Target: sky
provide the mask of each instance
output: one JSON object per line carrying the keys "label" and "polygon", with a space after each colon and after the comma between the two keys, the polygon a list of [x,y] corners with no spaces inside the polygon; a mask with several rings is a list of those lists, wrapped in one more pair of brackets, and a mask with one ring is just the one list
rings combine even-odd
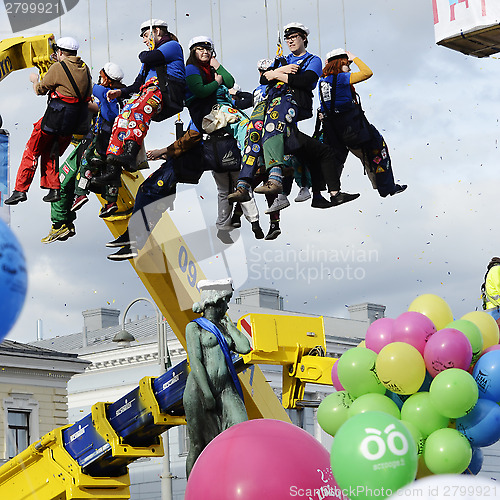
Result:
{"label": "sky", "polygon": [[[279,289],[287,310],[348,318],[347,305],[369,302],[385,305],[388,317],[398,317],[420,293],[434,293],[447,300],[456,318],[481,307],[480,288],[489,258],[499,253],[495,224],[498,201],[498,122],[500,61],[494,57],[477,59],[434,44],[432,1],[384,0],[325,0],[267,0],[267,21],[265,1],[217,0],[198,0],[168,1],[152,0],[153,17],[164,19],[178,36],[186,54],[189,38],[204,34],[213,37],[219,59],[244,90],[251,91],[258,85],[257,60],[274,55],[278,26],[297,20],[310,28],[309,51],[323,57],[331,49],[345,46],[373,69],[373,78],[356,85],[367,117],[384,136],[389,147],[396,181],[409,185],[405,193],[383,199],[372,188],[357,158],[349,157],[342,176],[342,190],[362,194],[356,201],[328,210],[312,209],[308,203],[293,203],[299,188],[294,184],[289,207],[281,213],[282,236],[273,241],[254,240],[248,223],[243,222],[237,254],[242,264],[235,282],[237,290],[259,286]],[[42,318],[44,339],[82,330],[82,310],[104,307],[123,309],[135,298],[149,295],[128,262],[109,262],[105,243],[113,238],[97,214],[100,207],[96,197],[77,213],[76,238],[44,246],[40,241],[50,230],[50,206],[43,202],[37,175],[28,195],[28,201],[11,208],[11,226],[23,248],[27,263],[29,284],[24,308],[7,338],[22,342],[35,341],[37,320]],[[76,37],[81,43],[80,56],[92,66],[94,80],[108,58],[123,67],[126,82],[132,82],[140,68],[137,55],[144,47],[139,36],[139,24],[150,16],[151,0],[108,0],[108,24],[103,0],[82,1],[59,20],[13,35],[3,5],[0,9],[0,39],[48,33]],[[12,73],[0,83],[0,113],[11,138],[11,186],[32,126],[44,113],[45,99],[34,95],[29,79],[31,68]],[[216,186],[208,172],[199,185],[180,189],[181,195],[195,200],[199,209],[189,212],[181,202],[174,216],[182,233],[188,232],[201,212],[206,226],[213,226],[216,218]],[[165,146],[174,140],[173,120],[153,124],[145,141],[147,150]],[[269,225],[264,197],[258,196],[262,227],[266,233]],[[132,307],[131,314],[152,315],[151,306],[143,302]],[[304,132],[312,132],[313,119],[299,125]],[[188,122],[186,110],[181,117]]]}

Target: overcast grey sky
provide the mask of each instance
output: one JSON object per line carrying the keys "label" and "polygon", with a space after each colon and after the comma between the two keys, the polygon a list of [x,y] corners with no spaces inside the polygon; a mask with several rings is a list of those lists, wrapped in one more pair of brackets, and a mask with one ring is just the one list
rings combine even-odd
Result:
{"label": "overcast grey sky", "polygon": [[[432,3],[403,0],[346,0],[344,33],[341,0],[268,0],[267,32],[264,0],[245,2],[238,0],[213,2],[212,14],[209,0],[153,1],[153,17],[166,19],[186,50],[188,39],[199,34],[213,35],[219,57],[243,89],[251,91],[257,84],[256,61],[275,52],[277,26],[298,20],[311,29],[309,50],[323,57],[330,49],[344,45],[373,69],[374,77],[356,86],[369,120],[380,130],[389,145],[396,179],[409,185],[407,192],[384,200],[373,190],[357,159],[349,158],[342,179],[343,190],[362,193],[357,201],[329,210],[311,209],[308,203],[294,203],[282,213],[282,236],[271,242],[254,240],[247,223],[242,226],[248,277],[240,288],[260,286],[280,289],[286,309],[347,317],[347,305],[369,301],[386,305],[388,316],[397,317],[419,293],[435,293],[446,299],[457,318],[480,306],[479,289],[489,257],[498,254],[495,221],[498,203],[498,123],[500,60],[471,58],[434,44]],[[76,238],[43,246],[40,241],[50,230],[50,206],[42,201],[37,176],[28,194],[28,201],[11,209],[12,226],[25,251],[29,273],[29,290],[22,314],[8,338],[24,341],[35,340],[37,318],[43,319],[45,338],[82,330],[81,310],[112,306],[123,310],[131,300],[147,293],[129,264],[109,262],[105,245],[111,235],[97,215],[100,206],[95,198],[78,213]],[[0,113],[11,136],[11,185],[33,124],[43,113],[46,101],[32,93],[28,69],[12,73],[0,83]],[[149,17],[150,0],[109,0],[110,59],[123,67],[127,83],[133,81],[139,69],[137,55],[143,48],[137,27]],[[81,57],[93,66],[94,79],[108,58],[104,1],[90,0],[91,38],[89,34],[88,2],[82,1],[61,20],[62,34],[75,36],[81,43]],[[195,193],[207,224],[213,224],[216,216],[216,189],[210,174],[205,175]],[[173,141],[173,121],[153,124],[145,142],[148,149],[164,146]],[[20,34],[60,33],[58,20]],[[0,38],[13,37],[3,5],[0,9]],[[267,232],[268,224],[263,196],[258,197],[263,229]],[[137,304],[131,314],[151,314],[150,305]],[[194,221],[188,217],[180,232],[188,232]],[[311,132],[313,119],[300,127]],[[291,200],[299,189],[294,186]]]}

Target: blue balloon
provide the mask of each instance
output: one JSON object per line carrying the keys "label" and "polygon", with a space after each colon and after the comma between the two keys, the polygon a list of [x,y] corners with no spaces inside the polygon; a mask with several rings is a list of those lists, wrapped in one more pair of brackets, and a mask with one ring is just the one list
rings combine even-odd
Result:
{"label": "blue balloon", "polygon": [[479,398],[489,399],[495,402],[500,402],[500,350],[495,350],[484,354],[479,359],[475,365],[472,374],[478,386],[479,394]]}
{"label": "blue balloon", "polygon": [[500,406],[493,401],[486,399],[478,399],[476,404],[469,414],[456,420],[456,429],[467,437],[472,447],[483,447],[492,445],[500,439]]}
{"label": "blue balloon", "polygon": [[27,274],[24,255],[21,246],[10,228],[0,218],[0,341],[3,340],[17,319],[20,313],[25,300],[27,288]]}
{"label": "blue balloon", "polygon": [[483,453],[481,448],[472,448],[472,457],[469,465],[465,471],[461,474],[470,475],[477,475],[480,471],[482,467],[483,463]]}

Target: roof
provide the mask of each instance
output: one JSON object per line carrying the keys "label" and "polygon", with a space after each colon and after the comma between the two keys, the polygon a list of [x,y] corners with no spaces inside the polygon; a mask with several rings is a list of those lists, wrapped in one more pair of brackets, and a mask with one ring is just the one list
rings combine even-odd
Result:
{"label": "roof", "polygon": [[0,343],[0,354],[6,353],[10,353],[22,355],[31,355],[55,358],[77,358],[77,354],[62,352],[40,346],[37,346],[29,344],[25,344],[6,339]]}

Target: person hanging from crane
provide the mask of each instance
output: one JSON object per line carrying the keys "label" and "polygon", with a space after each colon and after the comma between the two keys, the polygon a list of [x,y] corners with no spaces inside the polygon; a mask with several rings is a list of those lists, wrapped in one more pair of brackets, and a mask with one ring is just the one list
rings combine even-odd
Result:
{"label": "person hanging from crane", "polygon": [[244,201],[249,198],[252,180],[257,169],[258,159],[262,149],[268,176],[268,181],[254,189],[254,193],[277,194],[283,192],[283,172],[285,147],[301,161],[301,157],[309,159],[309,166],[320,166],[314,181],[313,192],[319,192],[325,180],[330,192],[330,201],[313,196],[312,207],[319,208],[329,208],[355,199],[360,195],[340,192],[340,178],[337,169],[337,162],[329,148],[298,130],[297,122],[312,117],[312,94],[321,73],[321,61],[319,57],[307,52],[309,29],[300,23],[292,22],[284,27],[284,35],[291,52],[287,57],[276,57],[274,66],[263,74],[260,83],[268,85],[266,99],[256,106],[252,115],[247,137],[247,143],[243,158],[243,164],[236,190],[228,198],[231,202]]}
{"label": "person hanging from crane", "polygon": [[481,286],[481,292],[483,304],[483,309],[491,315],[496,321],[500,328],[500,257],[493,257],[488,264],[483,284]]}
{"label": "person hanging from crane", "polygon": [[103,185],[120,177],[122,167],[131,170],[136,170],[136,160],[152,120],[161,121],[181,111],[184,103],[185,71],[182,48],[176,36],[168,31],[168,23],[159,19],[150,19],[140,25],[140,35],[149,50],[141,52],[138,57],[142,64],[140,72],[132,85],[119,89],[108,90],[107,99],[111,100],[119,97],[126,98],[138,93],[137,97],[129,101],[115,121],[106,155],[107,169],[98,182]]}
{"label": "person hanging from crane", "polygon": [[[355,90],[354,84],[364,81],[371,77],[373,73],[365,63],[348,51],[341,49],[334,49],[327,54],[325,67],[323,69],[318,88],[320,100],[320,112],[322,119],[324,141],[333,148],[343,165],[350,151],[361,160],[374,188],[378,190],[381,197],[391,196],[403,192],[408,186],[395,184],[388,147],[383,137],[374,126],[369,123],[364,114],[358,95]],[[350,66],[353,61],[360,71],[351,72]]]}
{"label": "person hanging from crane", "polygon": [[[246,114],[241,110],[233,106],[233,101],[229,89],[233,88],[235,84],[234,77],[217,61],[213,41],[207,36],[196,36],[190,40],[189,45],[190,54],[186,62],[186,104],[195,127],[199,131],[209,133],[211,142],[217,147],[217,142],[228,141],[229,146],[232,139],[224,139],[223,135],[224,131],[228,132],[233,136],[240,151],[243,149],[249,120]],[[233,242],[228,233],[234,228],[231,224],[231,208],[227,198],[234,188],[236,184],[241,165],[239,152],[237,162],[227,161],[227,167],[212,172],[218,190],[218,216],[216,221],[217,233],[220,240],[229,243]],[[251,225],[254,236],[258,239],[265,238],[259,223],[259,215],[256,203],[252,196],[242,204],[243,213]],[[233,158],[229,151],[221,151],[222,156],[229,160]]]}
{"label": "person hanging from crane", "polygon": [[49,95],[47,110],[43,117],[35,123],[32,133],[26,145],[16,177],[15,189],[10,197],[3,202],[7,205],[14,205],[27,200],[27,192],[33,180],[40,157],[40,187],[49,191],[42,201],[53,202],[60,199],[60,187],[58,163],[58,157],[62,155],[71,142],[72,135],[76,133],[88,132],[89,121],[88,116],[88,103],[90,99],[92,87],[91,77],[89,68],[77,54],[79,43],[73,37],[63,37],[56,40],[54,58],[56,62],[52,64],[43,78],[39,81],[38,75],[33,72],[30,76],[34,91],[38,95]]}

